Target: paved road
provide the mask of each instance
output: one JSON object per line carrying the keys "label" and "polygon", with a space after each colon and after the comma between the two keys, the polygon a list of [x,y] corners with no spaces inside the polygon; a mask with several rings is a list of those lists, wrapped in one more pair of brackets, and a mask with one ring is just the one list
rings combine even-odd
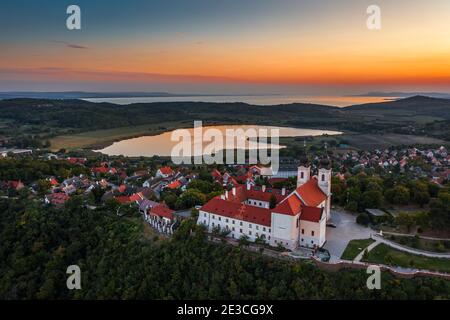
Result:
{"label": "paved road", "polygon": [[338,261],[340,258],[350,240],[357,239],[368,239],[374,231],[367,227],[356,224],[356,216],[340,210],[333,209],[331,213],[331,220],[336,226],[336,228],[327,227],[326,232],[327,241],[324,247],[326,249],[330,252],[330,262]]}
{"label": "paved road", "polygon": [[426,251],[416,249],[404,246],[379,236],[379,235],[374,234],[372,238],[376,241],[382,242],[383,243],[395,249],[406,252],[418,255],[437,258],[443,258],[450,259],[450,253],[437,253]]}
{"label": "paved road", "polygon": [[[414,237],[417,235],[411,234],[406,234],[393,232],[383,231],[383,234],[390,235],[399,236],[410,237]],[[433,237],[418,235],[421,239],[433,240],[440,241],[450,241],[450,238],[441,238]]]}

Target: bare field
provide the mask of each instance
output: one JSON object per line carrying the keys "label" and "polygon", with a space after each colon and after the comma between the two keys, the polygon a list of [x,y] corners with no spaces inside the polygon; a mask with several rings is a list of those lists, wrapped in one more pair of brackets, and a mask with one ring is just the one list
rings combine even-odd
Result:
{"label": "bare field", "polygon": [[373,134],[361,134],[343,135],[342,138],[348,141],[350,145],[356,147],[360,149],[367,149],[384,148],[395,145],[404,145],[427,144],[447,144],[447,142],[443,140],[431,137],[410,135],[394,134],[388,134],[379,135]]}
{"label": "bare field", "polygon": [[168,123],[150,124],[136,126],[122,127],[112,129],[91,131],[75,134],[58,136],[52,139],[51,140],[51,149],[55,151],[63,148],[69,150],[84,148],[99,148],[108,145],[114,141],[146,135],[156,135],[166,131],[171,130],[180,126],[180,122],[166,122]]}

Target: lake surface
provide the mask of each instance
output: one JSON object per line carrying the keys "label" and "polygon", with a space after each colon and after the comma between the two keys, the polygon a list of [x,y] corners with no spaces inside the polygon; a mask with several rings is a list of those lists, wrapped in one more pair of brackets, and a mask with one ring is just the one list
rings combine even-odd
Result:
{"label": "lake surface", "polygon": [[[154,136],[146,136],[119,141],[101,150],[93,150],[109,155],[120,155],[133,157],[144,156],[148,157],[155,156],[171,156],[172,150],[174,146],[179,145],[182,140],[172,139],[173,130]],[[232,137],[226,129],[244,129],[242,130],[254,129],[261,134],[261,129],[267,129],[270,136],[271,130],[279,129],[279,137],[298,137],[328,135],[338,135],[342,132],[335,131],[323,130],[303,129],[284,127],[249,125],[222,125],[220,126],[213,126],[203,127],[203,133],[199,137],[204,137],[205,132],[209,129],[216,129],[216,132],[222,135],[224,143],[224,150],[229,149],[235,149],[237,143],[232,139],[227,139],[227,137]],[[191,150],[191,155],[196,156],[200,156],[204,154],[211,154],[208,152],[196,152],[200,149],[203,149],[212,143],[200,140],[194,141],[194,128],[184,129],[184,133],[189,133],[192,138],[190,142]],[[249,143],[248,140],[243,149],[265,149],[274,148],[279,149],[285,147],[281,145],[259,142]]]}
{"label": "lake surface", "polygon": [[172,102],[183,102],[187,101],[198,102],[205,102],[224,103],[241,102],[256,105],[274,105],[296,103],[309,103],[326,105],[339,107],[343,107],[358,104],[384,102],[396,99],[392,97],[379,97],[357,96],[313,96],[291,95],[271,95],[249,96],[188,96],[166,97],[138,97],[116,98],[99,98],[83,99],[92,102],[106,102],[123,105],[134,103]]}

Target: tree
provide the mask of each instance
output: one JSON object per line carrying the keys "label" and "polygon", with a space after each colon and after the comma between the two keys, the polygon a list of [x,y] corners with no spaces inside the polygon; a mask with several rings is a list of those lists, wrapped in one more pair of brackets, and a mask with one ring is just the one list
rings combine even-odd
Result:
{"label": "tree", "polygon": [[51,184],[49,180],[45,179],[41,179],[37,181],[38,187],[38,194],[41,196],[45,195],[49,190],[51,188]]}
{"label": "tree", "polygon": [[435,183],[430,182],[429,184],[428,182],[428,190],[430,197],[436,198],[438,196],[440,189],[439,185],[438,185]]}
{"label": "tree", "polygon": [[270,209],[276,208],[275,207],[277,203],[277,200],[275,195],[273,193],[270,197],[269,206]]}
{"label": "tree", "polygon": [[381,204],[383,200],[383,196],[381,192],[377,190],[372,190],[374,191],[367,191],[363,193],[362,198],[361,204],[363,208],[378,208]]}
{"label": "tree", "polygon": [[409,231],[411,227],[415,224],[415,220],[413,215],[412,214],[401,212],[403,213],[399,213],[395,219],[395,222],[399,225],[401,225],[406,226],[408,231]]}
{"label": "tree", "polygon": [[366,226],[370,223],[370,219],[367,213],[362,213],[358,215],[356,219],[356,222],[359,224]]}
{"label": "tree", "polygon": [[397,204],[404,205],[408,204],[408,203],[410,199],[410,194],[409,189],[404,186],[400,185],[396,186],[396,187],[386,190],[385,195],[386,200],[393,204]]}
{"label": "tree", "polygon": [[238,244],[239,242],[239,246],[248,246],[250,244],[249,237],[246,235],[242,235],[239,239]]}
{"label": "tree", "polygon": [[426,183],[419,181],[416,182],[411,185],[411,197],[413,201],[421,206],[428,203],[430,199],[430,197],[428,191],[428,186]]}
{"label": "tree", "polygon": [[437,229],[445,229],[450,227],[450,193],[443,191],[439,193],[438,198],[433,200],[430,205],[430,222],[432,226]]}
{"label": "tree", "polygon": [[189,189],[180,196],[179,201],[176,202],[176,205],[177,209],[191,208],[197,205],[203,205],[206,201],[206,196],[199,191],[200,190],[193,189]]}
{"label": "tree", "polygon": [[259,235],[255,238],[255,242],[256,244],[260,244],[262,245],[266,244],[266,238],[264,234],[263,235]]}
{"label": "tree", "polygon": [[213,183],[209,182],[205,180],[196,179],[196,180],[191,181],[188,186],[188,189],[196,189],[202,192],[202,193],[207,194],[213,191]]}
{"label": "tree", "polygon": [[166,205],[172,209],[175,209],[176,205],[178,199],[176,195],[172,193],[164,193],[164,194],[161,199],[165,202]]}

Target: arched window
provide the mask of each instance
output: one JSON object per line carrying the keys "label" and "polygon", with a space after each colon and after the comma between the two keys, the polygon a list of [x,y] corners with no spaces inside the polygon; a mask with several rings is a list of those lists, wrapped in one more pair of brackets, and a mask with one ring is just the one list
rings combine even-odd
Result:
{"label": "arched window", "polygon": [[300,174],[302,180],[304,177],[304,172],[301,172],[301,176]]}
{"label": "arched window", "polygon": [[325,176],[323,173],[322,176],[321,181],[324,182],[325,180]]}

